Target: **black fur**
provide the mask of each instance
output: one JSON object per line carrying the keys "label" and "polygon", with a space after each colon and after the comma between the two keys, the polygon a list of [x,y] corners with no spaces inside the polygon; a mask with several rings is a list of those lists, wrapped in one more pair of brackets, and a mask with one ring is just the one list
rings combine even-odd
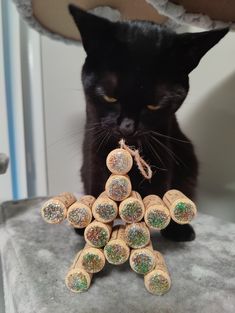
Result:
{"label": "black fur", "polygon": [[[172,188],[178,189],[194,200],[198,171],[198,164],[192,143],[182,132],[176,118],[175,113],[186,98],[189,88],[188,74],[198,65],[202,56],[227,33],[229,29],[221,29],[208,32],[177,34],[166,28],[150,22],[144,21],[120,22],[114,23],[87,13],[70,4],[69,9],[80,31],[83,43],[87,56],[82,72],[82,78],[86,99],[87,106],[86,110],[87,116],[85,135],[83,147],[83,163],[81,171],[85,193],[97,196],[104,190],[105,183],[110,174],[105,165],[106,156],[113,149],[117,147],[119,139],[124,138],[129,145],[133,145],[140,150],[142,156],[152,167],[154,174],[151,181],[144,180],[135,165],[130,173],[133,189],[139,191],[142,197],[152,193],[162,196],[168,190]],[[190,225],[181,226],[173,222],[161,233],[166,237],[176,241],[194,240],[195,236],[193,229]],[[107,103],[103,98],[104,94],[117,99],[117,103]],[[160,109],[150,110],[147,105],[158,105]]]}

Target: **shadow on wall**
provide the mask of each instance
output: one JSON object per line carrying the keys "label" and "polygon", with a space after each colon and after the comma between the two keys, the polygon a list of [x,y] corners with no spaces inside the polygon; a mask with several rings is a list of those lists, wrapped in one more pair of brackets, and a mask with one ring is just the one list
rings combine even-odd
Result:
{"label": "shadow on wall", "polygon": [[218,193],[226,193],[235,195],[235,147],[234,143],[235,139],[235,72],[219,84],[213,88],[213,92],[209,93],[200,99],[200,106],[194,108],[193,112],[188,117],[184,124],[186,129],[190,130],[190,136],[193,140],[197,151],[198,158],[200,162],[200,168],[199,189],[203,189],[209,192]]}

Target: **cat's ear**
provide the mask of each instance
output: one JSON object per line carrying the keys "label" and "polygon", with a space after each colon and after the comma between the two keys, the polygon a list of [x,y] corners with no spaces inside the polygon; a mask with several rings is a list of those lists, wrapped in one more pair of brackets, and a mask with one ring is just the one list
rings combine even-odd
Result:
{"label": "cat's ear", "polygon": [[95,54],[99,48],[104,49],[108,42],[113,38],[114,34],[114,24],[108,20],[101,17],[96,16],[85,11],[74,5],[71,4],[68,6],[70,14],[71,14],[80,33],[83,45],[85,50],[88,55],[93,53]]}
{"label": "cat's ear", "polygon": [[177,39],[178,53],[181,54],[177,56],[179,59],[181,68],[185,70],[188,73],[192,71],[199,63],[202,57],[215,45],[226,35],[230,28],[224,28],[215,30],[196,33],[185,33],[177,35]]}

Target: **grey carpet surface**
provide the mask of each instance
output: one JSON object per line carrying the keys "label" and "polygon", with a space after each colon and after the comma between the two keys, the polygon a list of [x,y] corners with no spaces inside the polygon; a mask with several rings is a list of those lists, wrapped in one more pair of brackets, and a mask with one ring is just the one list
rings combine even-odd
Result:
{"label": "grey carpet surface", "polygon": [[[45,223],[40,216],[40,208],[44,199],[31,199],[14,202],[6,202],[1,205],[2,222],[0,226],[2,267],[3,267],[4,289],[6,303],[11,303],[16,313],[66,313],[108,313],[112,312],[145,313],[173,313],[193,312],[220,313],[235,312],[235,224],[225,222],[207,215],[199,214],[193,223],[197,234],[196,240],[189,243],[174,243],[162,238],[157,232],[152,234],[155,249],[159,250],[165,257],[172,279],[172,287],[168,293],[163,296],[155,296],[148,293],[144,286],[143,277],[136,274],[130,270],[128,262],[122,266],[116,266],[107,265],[103,271],[93,276],[91,288],[87,292],[80,294],[72,294],[66,287],[64,283],[64,277],[77,251],[83,247],[84,243],[83,238],[76,235],[66,222],[59,225],[50,225]],[[6,313],[13,312],[8,309],[6,304]]]}

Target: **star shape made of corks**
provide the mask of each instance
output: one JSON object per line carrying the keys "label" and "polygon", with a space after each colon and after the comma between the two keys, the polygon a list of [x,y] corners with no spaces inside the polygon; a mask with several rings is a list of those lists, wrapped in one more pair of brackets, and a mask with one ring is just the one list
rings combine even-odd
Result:
{"label": "star shape made of corks", "polygon": [[134,158],[142,174],[147,178],[152,177],[151,169],[140,156],[137,150],[132,150],[121,140],[120,147],[110,152],[107,157],[106,164],[111,173],[106,183],[104,192],[96,199],[91,195],[86,195],[77,199],[72,193],[66,192],[52,198],[43,205],[41,212],[43,219],[49,224],[57,224],[67,219],[68,223],[75,228],[85,228],[84,235],[86,243],[84,248],[78,252],[65,278],[66,285],[71,291],[76,292],[86,291],[90,286],[93,274],[102,270],[107,262],[114,265],[120,265],[129,260],[131,269],[137,273],[144,276],[144,283],[147,290],[151,293],[157,295],[162,295],[170,289],[171,281],[167,267],[162,254],[158,251],[154,250],[150,238],[150,229],[159,231],[167,226],[171,219],[180,224],[189,223],[196,215],[196,205],[179,190],[167,190],[162,200],[159,196],[151,194],[142,199],[141,195],[137,192],[132,190],[131,180],[127,174],[132,167]]}

